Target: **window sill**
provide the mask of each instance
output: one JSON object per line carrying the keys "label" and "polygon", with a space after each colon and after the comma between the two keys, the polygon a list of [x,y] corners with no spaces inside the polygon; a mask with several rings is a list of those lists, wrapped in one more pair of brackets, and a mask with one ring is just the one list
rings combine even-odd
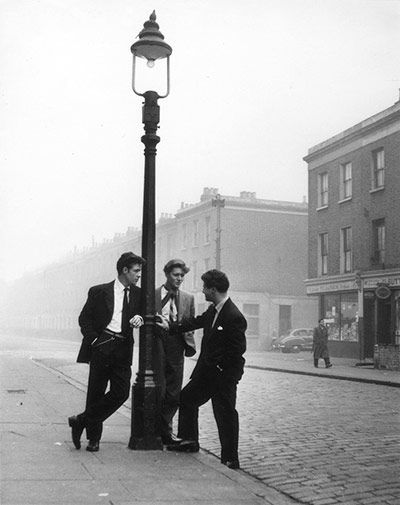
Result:
{"label": "window sill", "polygon": [[352,200],[352,196],[345,198],[338,201],[338,204],[340,204],[351,201]]}
{"label": "window sill", "polygon": [[381,186],[370,190],[369,193],[371,194],[384,190],[384,186]]}
{"label": "window sill", "polygon": [[316,210],[317,212],[328,208],[328,205],[323,205],[325,206],[317,207]]}

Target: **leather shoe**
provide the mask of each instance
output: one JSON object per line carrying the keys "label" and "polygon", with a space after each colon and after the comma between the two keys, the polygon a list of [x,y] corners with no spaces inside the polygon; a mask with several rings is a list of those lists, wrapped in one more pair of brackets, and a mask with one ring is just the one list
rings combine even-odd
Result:
{"label": "leather shoe", "polygon": [[228,468],[233,469],[240,469],[239,461],[235,460],[236,461],[224,461],[223,464],[225,464]]}
{"label": "leather shoe", "polygon": [[95,452],[99,451],[99,441],[97,441],[89,440],[88,445],[87,444],[86,450],[90,452]]}
{"label": "leather shoe", "polygon": [[189,440],[183,440],[177,444],[168,445],[166,449],[170,451],[183,452],[192,453],[199,452],[199,443],[195,441]]}
{"label": "leather shoe", "polygon": [[68,418],[68,423],[71,428],[72,436],[72,440],[75,447],[75,448],[79,450],[81,448],[81,444],[80,440],[84,427],[77,416],[72,416]]}
{"label": "leather shoe", "polygon": [[332,366],[331,362],[330,364],[329,362],[326,366],[326,368],[331,368]]}
{"label": "leather shoe", "polygon": [[163,445],[177,445],[181,443],[182,441],[183,440],[177,437],[173,434],[172,433],[170,434],[162,435],[161,437]]}

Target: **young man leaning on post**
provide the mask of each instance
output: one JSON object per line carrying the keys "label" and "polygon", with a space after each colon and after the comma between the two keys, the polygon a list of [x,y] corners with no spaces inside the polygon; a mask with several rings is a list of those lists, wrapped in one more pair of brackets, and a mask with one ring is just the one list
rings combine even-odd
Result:
{"label": "young man leaning on post", "polygon": [[[116,279],[108,283],[94,286],[89,289],[87,300],[79,316],[79,324],[84,338],[76,362],[90,363],[88,384],[85,410],[80,414],[67,418],[72,432],[72,440],[76,449],[80,449],[82,432],[85,428],[88,441],[87,450],[93,452],[98,451],[104,422],[129,398],[133,347],[133,328],[138,328],[144,323],[140,314],[140,289],[136,285],[141,275],[141,270],[145,260],[130,251],[121,255],[116,265],[117,271]],[[109,391],[105,392],[109,383]]]}

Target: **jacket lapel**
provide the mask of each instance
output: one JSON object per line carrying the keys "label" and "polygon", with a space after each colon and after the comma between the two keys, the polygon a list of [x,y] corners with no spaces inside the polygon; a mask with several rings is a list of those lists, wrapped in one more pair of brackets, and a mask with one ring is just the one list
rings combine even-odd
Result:
{"label": "jacket lapel", "polygon": [[107,308],[110,314],[110,317],[112,317],[114,309],[114,285],[115,281],[113,281],[105,285],[105,300]]}

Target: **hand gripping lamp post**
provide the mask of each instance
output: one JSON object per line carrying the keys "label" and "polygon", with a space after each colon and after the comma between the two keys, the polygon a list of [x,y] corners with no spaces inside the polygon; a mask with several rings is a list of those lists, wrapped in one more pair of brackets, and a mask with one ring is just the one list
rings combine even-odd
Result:
{"label": "hand gripping lamp post", "polygon": [[[155,167],[156,147],[160,139],[156,134],[159,120],[159,107],[157,102],[159,98],[165,98],[169,93],[169,58],[173,49],[166,43],[157,23],[154,10],[149,20],[144,23],[144,27],[138,35],[139,39],[130,47],[133,54],[133,71],[132,88],[136,94],[143,97],[142,119],[145,133],[140,139],[145,146],[144,187],[142,233],[142,255],[147,261],[142,274],[142,309],[144,317],[144,325],[140,328],[139,347],[139,364],[136,380],[132,388],[132,412],[131,435],[128,448],[140,450],[147,450],[162,449],[162,443],[158,427],[159,407],[159,389],[154,379],[153,358],[153,350],[155,334]],[[138,92],[135,85],[137,57],[146,59],[148,67],[153,68],[157,60],[167,58],[167,89],[166,94],[160,95],[155,91]]]}

